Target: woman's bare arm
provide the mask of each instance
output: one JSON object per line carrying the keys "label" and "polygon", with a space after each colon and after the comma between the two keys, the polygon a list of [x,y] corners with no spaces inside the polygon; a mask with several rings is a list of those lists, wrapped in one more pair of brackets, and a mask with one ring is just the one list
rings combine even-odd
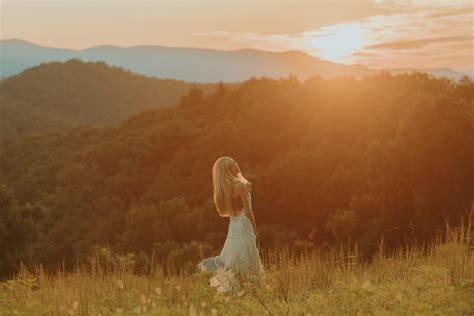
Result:
{"label": "woman's bare arm", "polygon": [[250,196],[249,197],[250,191],[250,186],[245,187],[247,186],[244,184],[239,186],[239,194],[241,198],[244,208],[245,215],[250,219],[254,229],[255,234],[257,237],[257,229],[255,219],[252,208]]}

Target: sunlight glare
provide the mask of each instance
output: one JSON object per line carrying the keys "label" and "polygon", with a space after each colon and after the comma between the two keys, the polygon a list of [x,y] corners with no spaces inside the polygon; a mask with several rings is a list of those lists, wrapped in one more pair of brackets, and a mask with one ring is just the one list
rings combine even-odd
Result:
{"label": "sunlight glare", "polygon": [[359,24],[339,24],[337,25],[333,25],[321,28],[321,31],[311,32],[312,38],[310,43],[313,48],[317,49],[320,58],[331,61],[341,63],[349,63],[351,57],[354,52],[362,48],[367,44],[363,37],[364,30]]}

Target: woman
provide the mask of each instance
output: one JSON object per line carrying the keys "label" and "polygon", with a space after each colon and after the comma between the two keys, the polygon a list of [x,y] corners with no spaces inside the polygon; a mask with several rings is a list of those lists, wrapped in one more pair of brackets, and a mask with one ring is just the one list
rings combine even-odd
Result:
{"label": "woman", "polygon": [[220,157],[213,165],[212,172],[214,195],[214,201],[218,212],[221,217],[230,217],[228,232],[224,245],[219,255],[202,260],[198,265],[198,269],[203,272],[216,272],[210,279],[210,285],[220,292],[235,294],[240,290],[241,281],[250,277],[263,275],[263,267],[257,246],[257,230],[251,204],[251,183],[244,178],[237,163],[231,157]]}

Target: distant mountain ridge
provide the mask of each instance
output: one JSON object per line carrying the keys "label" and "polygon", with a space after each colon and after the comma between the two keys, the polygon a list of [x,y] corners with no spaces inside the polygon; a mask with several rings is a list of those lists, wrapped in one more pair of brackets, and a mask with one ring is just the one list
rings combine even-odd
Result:
{"label": "distant mountain ridge", "polygon": [[20,72],[25,69],[44,62],[53,61],[64,61],[75,57],[84,61],[103,61],[110,65],[119,66],[139,74],[150,76],[195,82],[234,82],[246,80],[253,76],[280,77],[286,77],[291,73],[302,80],[317,75],[328,77],[347,75],[358,77],[374,72],[364,66],[348,66],[320,60],[298,51],[292,51],[278,53],[247,49],[232,51],[223,51],[199,48],[178,48],[146,45],[131,47],[121,47],[110,45],[103,45],[80,50],[53,48],[41,46],[20,40],[2,40],[0,44],[2,52],[2,58],[0,72],[2,76],[9,76]]}
{"label": "distant mountain ridge", "polygon": [[[7,77],[44,62],[55,61],[65,61],[72,58],[76,58],[85,61],[103,61],[108,64],[121,67],[142,75],[195,82],[237,82],[244,81],[254,76],[259,77],[263,76],[273,78],[286,77],[291,74],[302,80],[315,76],[319,76],[327,78],[341,76],[353,76],[357,78],[379,72],[360,65],[344,65],[318,59],[300,51],[273,52],[250,49],[228,51],[200,48],[186,48],[145,45],[130,47],[122,47],[111,45],[102,45],[80,50],[53,48],[37,45],[26,41],[15,39],[0,40],[1,61],[0,70],[0,76]],[[436,76],[445,75],[455,79],[461,78],[464,74],[449,69],[441,72],[436,70],[423,70]],[[395,70],[396,74],[401,71]]]}

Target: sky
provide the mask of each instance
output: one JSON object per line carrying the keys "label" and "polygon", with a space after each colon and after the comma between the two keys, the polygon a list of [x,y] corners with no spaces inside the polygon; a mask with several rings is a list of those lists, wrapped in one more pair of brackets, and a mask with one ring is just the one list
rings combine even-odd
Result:
{"label": "sky", "polygon": [[344,64],[360,64],[374,69],[389,68],[449,68],[460,71],[474,70],[474,0],[356,0],[350,1],[284,0],[54,0],[0,0],[0,12],[1,16],[0,39],[20,39],[44,46],[61,48],[82,49],[100,45],[114,45],[124,47],[147,45],[154,45],[174,47],[196,47],[229,50],[249,48],[271,51],[301,50],[317,58]]}

